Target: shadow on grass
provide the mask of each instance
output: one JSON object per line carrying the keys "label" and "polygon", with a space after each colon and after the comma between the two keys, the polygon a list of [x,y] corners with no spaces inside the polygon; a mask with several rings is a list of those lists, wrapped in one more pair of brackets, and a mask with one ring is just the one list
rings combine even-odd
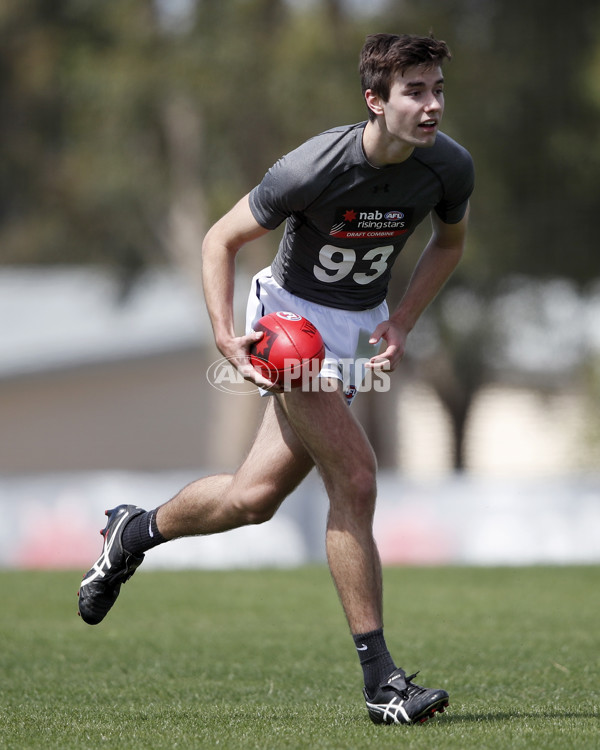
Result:
{"label": "shadow on grass", "polygon": [[438,721],[446,723],[483,723],[506,722],[512,720],[533,720],[537,719],[542,720],[555,719],[577,719],[598,718],[597,712],[591,711],[559,711],[551,709],[535,712],[523,712],[519,711],[513,712],[496,712],[468,713],[460,714],[448,712],[444,713],[443,717],[439,717]]}

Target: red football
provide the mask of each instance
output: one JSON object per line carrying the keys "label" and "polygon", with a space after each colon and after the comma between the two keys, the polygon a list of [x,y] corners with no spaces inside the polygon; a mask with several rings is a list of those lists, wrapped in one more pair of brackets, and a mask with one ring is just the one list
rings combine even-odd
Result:
{"label": "red football", "polygon": [[264,376],[273,382],[294,388],[300,386],[318,374],[325,355],[325,347],[319,331],[309,320],[293,312],[280,311],[263,316],[255,326],[254,330],[263,332],[263,338],[250,347],[250,361],[253,366],[261,371]]}

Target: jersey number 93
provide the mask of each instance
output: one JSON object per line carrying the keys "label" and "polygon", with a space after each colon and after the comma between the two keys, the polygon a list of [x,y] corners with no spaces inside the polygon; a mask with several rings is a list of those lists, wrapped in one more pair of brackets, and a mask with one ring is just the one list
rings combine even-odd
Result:
{"label": "jersey number 93", "polygon": [[[357,256],[355,250],[348,248],[341,248],[330,245],[325,245],[320,249],[319,258],[320,266],[315,264],[312,269],[315,276],[320,282],[331,283],[339,281],[352,273],[357,261]],[[383,274],[388,268],[387,260],[393,251],[393,245],[369,249],[361,259],[362,263],[370,262],[368,270],[363,272],[354,272],[351,280],[360,285],[369,284]]]}

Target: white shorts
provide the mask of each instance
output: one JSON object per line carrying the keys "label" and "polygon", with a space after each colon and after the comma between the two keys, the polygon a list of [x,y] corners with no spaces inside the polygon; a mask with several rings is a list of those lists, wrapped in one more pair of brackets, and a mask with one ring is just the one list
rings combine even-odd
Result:
{"label": "white shorts", "polygon": [[246,333],[250,333],[259,319],[270,312],[289,311],[303,316],[315,325],[323,338],[325,346],[325,360],[318,376],[337,378],[344,383],[344,391],[349,404],[352,401],[365,376],[364,364],[379,351],[380,344],[369,344],[369,339],[377,325],[390,317],[386,301],[375,308],[363,311],[352,311],[334,308],[307,301],[283,289],[272,276],[270,266],[254,275],[247,305],[246,318]]}

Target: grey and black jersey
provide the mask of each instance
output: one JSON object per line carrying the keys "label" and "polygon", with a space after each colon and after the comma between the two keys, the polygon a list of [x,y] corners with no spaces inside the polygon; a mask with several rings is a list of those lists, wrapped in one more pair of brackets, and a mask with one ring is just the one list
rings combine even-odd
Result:
{"label": "grey and black jersey", "polygon": [[379,168],[372,166],[366,159],[361,143],[365,122],[329,130],[309,140],[280,159],[249,194],[251,212],[262,227],[273,230],[286,220],[286,226],[272,269],[274,277],[283,288],[304,299],[331,307],[352,310],[366,310],[377,306],[385,299],[393,263],[417,225],[433,210],[444,223],[456,223],[463,218],[474,183],[473,162],[468,152],[444,133],[439,133],[431,148],[416,148],[406,161]]}

